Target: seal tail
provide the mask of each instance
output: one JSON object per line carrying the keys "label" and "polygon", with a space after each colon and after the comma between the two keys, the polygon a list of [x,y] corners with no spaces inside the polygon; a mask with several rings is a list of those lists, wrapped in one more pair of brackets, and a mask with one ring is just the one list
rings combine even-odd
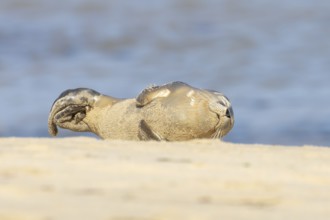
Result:
{"label": "seal tail", "polygon": [[59,97],[55,100],[51,108],[48,119],[48,131],[51,136],[56,136],[58,132],[57,126],[77,131],[88,131],[89,129],[87,125],[82,122],[83,118],[86,116],[86,112],[89,108],[93,106],[96,101],[96,97],[100,96],[101,94],[93,90],[85,88],[79,88],[67,90],[61,93]]}

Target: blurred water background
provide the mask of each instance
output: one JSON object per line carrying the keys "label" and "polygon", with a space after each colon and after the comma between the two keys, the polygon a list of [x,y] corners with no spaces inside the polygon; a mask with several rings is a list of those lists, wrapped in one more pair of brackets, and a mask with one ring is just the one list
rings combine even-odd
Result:
{"label": "blurred water background", "polygon": [[[330,1],[322,0],[279,0],[275,1],[263,0],[141,0],[137,1],[101,0],[0,0],[0,88],[1,98],[0,121],[0,136],[20,136],[47,137],[47,119],[50,108],[55,98],[64,90],[69,88],[84,87],[92,88],[102,93],[118,97],[134,97],[145,87],[152,83],[161,84],[177,80],[186,82],[196,87],[213,89],[225,93],[231,100],[234,108],[236,123],[234,129],[224,140],[233,142],[299,145],[309,144],[330,146]],[[60,130],[60,137],[76,135],[76,133]]]}

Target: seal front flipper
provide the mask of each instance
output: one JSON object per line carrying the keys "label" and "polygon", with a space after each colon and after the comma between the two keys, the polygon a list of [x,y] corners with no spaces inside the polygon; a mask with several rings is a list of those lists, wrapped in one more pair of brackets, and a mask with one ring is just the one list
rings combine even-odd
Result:
{"label": "seal front flipper", "polygon": [[148,141],[150,140],[161,141],[165,141],[167,140],[160,135],[153,131],[150,127],[145,121],[146,120],[141,120],[139,124],[139,131],[138,136],[140,140]]}
{"label": "seal front flipper", "polygon": [[179,81],[175,81],[175,82],[170,83],[159,86],[153,85],[148,87],[141,92],[136,99],[136,106],[138,107],[142,107],[148,104],[154,100],[158,98],[163,98],[167,97],[171,94],[173,93],[177,93],[179,91],[186,90],[188,91],[194,88],[185,83]]}
{"label": "seal front flipper", "polygon": [[138,107],[142,107],[153,101],[153,100],[157,98],[166,97],[171,93],[169,89],[165,86],[158,86],[154,85],[145,89],[140,93],[136,99],[136,106]]}

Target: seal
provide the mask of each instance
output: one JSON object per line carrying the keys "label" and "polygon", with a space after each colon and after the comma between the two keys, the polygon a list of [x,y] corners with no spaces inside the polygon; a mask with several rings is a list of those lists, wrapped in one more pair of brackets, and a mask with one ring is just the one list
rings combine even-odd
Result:
{"label": "seal", "polygon": [[197,138],[221,138],[227,134],[233,127],[234,123],[234,113],[229,99],[221,93],[216,91],[196,88],[182,82],[173,82],[160,86],[151,86],[143,90],[136,98],[126,99],[121,99],[101,94],[94,90],[86,88],[79,88],[64,91],[54,102],[50,111],[48,122],[48,130],[51,136],[56,136],[58,132],[57,127],[80,132],[92,132],[104,139],[140,140],[173,141],[180,141],[189,140]]}

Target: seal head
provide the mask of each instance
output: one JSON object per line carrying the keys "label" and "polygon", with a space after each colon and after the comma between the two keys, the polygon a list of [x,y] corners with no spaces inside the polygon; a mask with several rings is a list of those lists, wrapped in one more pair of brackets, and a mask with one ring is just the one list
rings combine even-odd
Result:
{"label": "seal head", "polygon": [[232,106],[228,98],[224,95],[223,94],[216,91],[210,90],[206,90],[209,92],[213,94],[212,101],[210,101],[209,107],[212,112],[216,113],[219,119],[219,121],[215,128],[216,132],[214,133],[212,137],[215,138],[221,138],[227,134],[233,128],[234,124],[234,114]]}

